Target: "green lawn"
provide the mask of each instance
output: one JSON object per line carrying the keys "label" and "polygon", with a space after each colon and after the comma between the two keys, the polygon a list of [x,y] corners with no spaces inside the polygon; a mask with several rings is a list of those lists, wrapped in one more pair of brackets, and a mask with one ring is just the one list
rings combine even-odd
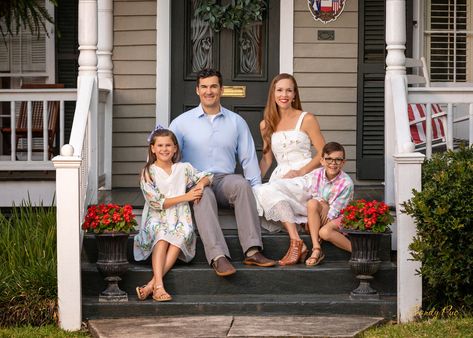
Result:
{"label": "green lawn", "polygon": [[0,338],[30,338],[34,337],[37,338],[41,337],[54,338],[78,338],[91,337],[91,335],[85,330],[77,332],[69,332],[61,330],[56,326],[52,325],[46,325],[48,326],[36,327],[27,326],[15,328],[0,328]]}
{"label": "green lawn", "polygon": [[448,338],[456,337],[461,338],[473,337],[473,317],[465,317],[467,318],[445,319],[432,319],[406,324],[399,325],[395,324],[387,324],[377,328],[370,329],[363,334],[363,337],[368,338],[374,338],[391,337],[389,338],[406,337],[413,338],[417,337]]}
{"label": "green lawn", "polygon": [[[365,338],[381,338],[385,337],[394,338],[415,338],[419,337],[440,338],[473,338],[473,317],[468,317],[464,318],[448,319],[443,320],[439,319],[431,319],[418,322],[400,325],[389,323],[379,327],[371,329],[361,335]],[[67,332],[59,329],[53,325],[38,327],[0,328],[0,338],[12,337],[15,338],[46,337],[51,338],[78,338],[91,337],[90,333],[84,330],[77,332]]]}

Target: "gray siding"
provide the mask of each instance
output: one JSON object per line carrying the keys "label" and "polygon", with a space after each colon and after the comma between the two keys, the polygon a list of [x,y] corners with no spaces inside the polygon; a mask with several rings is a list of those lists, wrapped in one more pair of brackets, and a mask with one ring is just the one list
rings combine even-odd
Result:
{"label": "gray siding", "polygon": [[[345,169],[354,179],[356,168],[356,139],[357,65],[358,35],[358,0],[352,0],[346,1],[345,9],[336,21],[326,24],[314,20],[307,6],[307,1],[294,1],[294,74],[298,82],[302,103],[304,110],[314,113],[318,119],[326,141],[337,141],[345,146],[348,160]],[[335,37],[334,41],[324,41],[318,40],[318,30],[334,30]]]}
{"label": "gray siding", "polygon": [[114,0],[114,47],[113,51],[114,79],[113,158],[113,176],[112,183],[113,187],[139,187],[139,173],[146,158],[146,137],[155,124],[156,58],[156,1]]}

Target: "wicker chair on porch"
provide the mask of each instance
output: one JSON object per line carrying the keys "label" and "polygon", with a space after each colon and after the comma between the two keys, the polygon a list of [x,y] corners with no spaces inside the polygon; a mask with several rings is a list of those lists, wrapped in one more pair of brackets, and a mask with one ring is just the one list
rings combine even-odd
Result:
{"label": "wicker chair on porch", "polygon": [[[27,126],[28,106],[27,102],[21,102],[15,130],[16,136],[15,146],[17,153],[28,152],[27,138],[28,132]],[[48,158],[51,159],[53,155],[54,146],[54,142],[56,135],[58,122],[60,105],[59,101],[49,101],[47,110],[48,114],[47,138],[48,146]],[[42,140],[43,136],[43,101],[33,101],[31,105],[32,134],[32,139],[36,138]],[[64,88],[64,84],[23,84],[21,88],[24,89],[43,89]],[[32,152],[43,152],[42,141],[39,147],[33,141]],[[11,128],[1,128],[3,135],[10,135],[12,131]]]}

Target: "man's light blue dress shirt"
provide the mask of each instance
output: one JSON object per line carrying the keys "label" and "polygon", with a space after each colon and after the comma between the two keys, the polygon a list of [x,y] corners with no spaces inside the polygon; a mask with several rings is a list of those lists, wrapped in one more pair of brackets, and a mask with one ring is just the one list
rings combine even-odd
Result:
{"label": "man's light blue dress shirt", "polygon": [[175,134],[181,149],[183,162],[189,162],[200,171],[205,171],[217,174],[231,174],[235,172],[236,162],[236,155],[239,159],[245,176],[252,186],[261,184],[261,177],[254,142],[247,124],[241,116],[223,107],[212,122],[207,117],[200,104],[199,106],[184,113],[173,120],[169,127]]}

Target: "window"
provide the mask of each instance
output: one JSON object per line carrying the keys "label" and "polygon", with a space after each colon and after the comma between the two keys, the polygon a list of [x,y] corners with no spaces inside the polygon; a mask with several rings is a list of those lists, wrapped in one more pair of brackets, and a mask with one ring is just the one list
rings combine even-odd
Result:
{"label": "window", "polygon": [[432,82],[469,82],[473,81],[472,75],[472,63],[473,59],[472,54],[473,41],[472,14],[472,0],[427,0],[427,16],[425,33],[426,53],[430,68],[430,76]]}
{"label": "window", "polygon": [[[18,34],[13,36],[6,36],[6,43],[1,40],[0,55],[0,77],[20,78],[31,77],[44,79],[40,82],[49,81],[54,81],[54,35],[53,26],[47,22],[46,27],[48,28],[49,38],[43,30],[39,35],[32,35],[28,29],[21,27]],[[54,13],[52,5],[49,1],[41,0],[39,1],[46,5],[50,13]]]}

